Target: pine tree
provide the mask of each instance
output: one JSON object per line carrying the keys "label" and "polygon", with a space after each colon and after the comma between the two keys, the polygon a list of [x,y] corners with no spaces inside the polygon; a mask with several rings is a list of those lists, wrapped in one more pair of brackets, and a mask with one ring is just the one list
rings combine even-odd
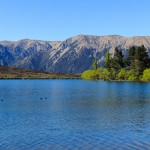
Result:
{"label": "pine tree", "polygon": [[111,67],[111,60],[109,51],[107,51],[106,54],[106,68],[109,70]]}
{"label": "pine tree", "polygon": [[135,57],[134,68],[136,72],[137,72],[139,77],[143,74],[143,72],[147,67],[148,69],[148,63],[149,61],[147,49],[144,47],[144,45],[140,46],[137,48],[136,54],[135,52]]}
{"label": "pine tree", "polygon": [[97,68],[97,59],[95,58],[93,63],[92,66],[93,70],[97,70],[98,66]]}
{"label": "pine tree", "polygon": [[136,48],[137,47],[133,46],[129,48],[128,52],[128,56],[125,61],[125,65],[130,68],[134,68],[135,55],[136,51]]}
{"label": "pine tree", "polygon": [[120,69],[125,67],[124,64],[124,62],[123,57],[124,57],[121,50],[120,52],[119,50],[116,46],[114,56],[112,60],[113,65],[112,63],[113,67],[114,68],[117,70],[121,70]]}

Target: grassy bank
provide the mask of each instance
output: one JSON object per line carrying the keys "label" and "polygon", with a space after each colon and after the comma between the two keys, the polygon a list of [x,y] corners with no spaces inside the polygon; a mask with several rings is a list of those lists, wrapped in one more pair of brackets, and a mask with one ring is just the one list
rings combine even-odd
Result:
{"label": "grassy bank", "polygon": [[17,68],[7,67],[0,66],[0,79],[80,79],[80,75],[74,75],[58,73],[54,73],[44,72],[32,70],[24,69]]}

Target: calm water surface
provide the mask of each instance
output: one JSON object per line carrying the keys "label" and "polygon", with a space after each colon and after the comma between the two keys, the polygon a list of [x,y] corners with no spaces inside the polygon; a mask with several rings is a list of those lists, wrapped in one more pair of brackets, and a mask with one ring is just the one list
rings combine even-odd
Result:
{"label": "calm water surface", "polygon": [[150,83],[115,82],[111,82],[74,80],[0,80],[0,150],[30,150],[73,149],[116,149],[132,149],[150,149]]}

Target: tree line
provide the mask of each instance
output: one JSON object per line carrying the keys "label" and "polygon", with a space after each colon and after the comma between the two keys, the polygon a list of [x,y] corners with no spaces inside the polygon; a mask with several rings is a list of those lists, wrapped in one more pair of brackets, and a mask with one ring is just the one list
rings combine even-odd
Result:
{"label": "tree line", "polygon": [[98,65],[96,57],[95,59],[92,66],[92,70],[88,70],[84,72],[83,71],[82,77],[83,79],[92,80],[120,80],[139,81],[150,81],[150,59],[148,55],[148,52],[144,45],[140,45],[142,46],[134,46],[130,47],[127,51],[128,52],[126,56],[123,55],[122,51],[118,49],[118,47],[115,48],[115,51],[113,56],[110,55],[109,51],[106,52],[106,64],[104,68],[98,68]]}

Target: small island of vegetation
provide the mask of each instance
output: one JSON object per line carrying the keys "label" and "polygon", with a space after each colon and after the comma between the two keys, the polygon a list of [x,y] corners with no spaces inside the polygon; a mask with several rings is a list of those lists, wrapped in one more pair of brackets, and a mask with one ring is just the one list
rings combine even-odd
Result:
{"label": "small island of vegetation", "polygon": [[115,51],[113,57],[112,55],[112,58],[108,50],[106,53],[106,63],[105,67],[102,67],[98,68],[97,61],[96,57],[95,59],[92,66],[92,70],[86,70],[86,71],[82,73],[82,79],[89,80],[107,80],[112,81],[110,80],[123,81],[150,81],[150,60],[148,56],[148,52],[144,45],[140,45],[142,46],[134,46],[130,47],[126,56],[125,58],[121,50],[119,50],[117,46],[115,49]]}

